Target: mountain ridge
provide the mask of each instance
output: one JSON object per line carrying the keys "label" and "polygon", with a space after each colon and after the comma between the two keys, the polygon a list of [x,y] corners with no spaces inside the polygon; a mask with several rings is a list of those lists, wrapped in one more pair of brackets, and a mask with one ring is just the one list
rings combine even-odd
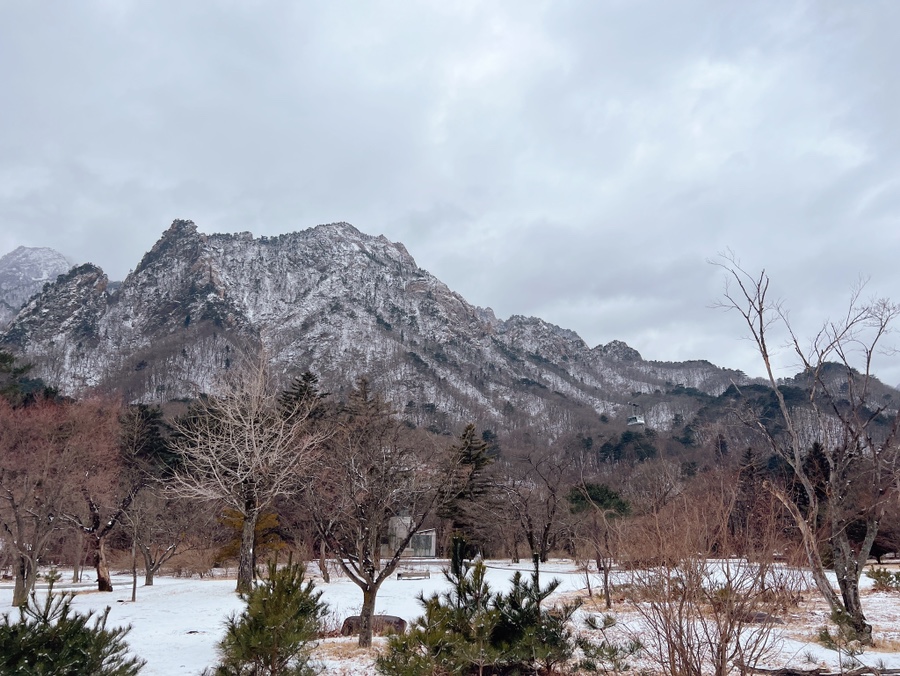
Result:
{"label": "mountain ridge", "polygon": [[[699,361],[670,364],[643,360],[639,352],[619,340],[590,348],[577,333],[531,316],[498,319],[490,308],[477,308],[417,264],[403,244],[365,234],[349,223],[333,223],[271,237],[254,237],[250,232],[202,234],[191,220],[175,220],[121,284],[111,283],[99,267],[88,264],[74,268],[26,302],[2,338],[2,346],[34,362],[36,373],[69,394],[116,389],[131,401],[160,402],[209,392],[242,354],[263,349],[277,375],[284,381],[306,369],[320,376],[324,388],[340,394],[359,376],[369,377],[410,421],[444,430],[463,420],[483,420],[495,427],[510,429],[535,422],[554,432],[603,416],[624,416],[634,396],[661,394],[678,384],[717,395],[733,382],[748,382],[744,373]],[[675,412],[687,418],[697,406],[686,401],[647,405],[648,423],[666,429]]]}

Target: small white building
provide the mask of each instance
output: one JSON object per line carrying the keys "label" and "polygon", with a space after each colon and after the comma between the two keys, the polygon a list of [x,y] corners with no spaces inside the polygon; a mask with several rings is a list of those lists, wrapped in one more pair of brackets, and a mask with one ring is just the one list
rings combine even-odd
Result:
{"label": "small white building", "polygon": [[[409,544],[403,551],[401,555],[402,558],[436,558],[436,529],[425,529],[414,533],[411,538]],[[392,556],[401,542],[408,536],[412,527],[412,517],[392,517],[388,525],[388,534],[387,541],[382,547],[382,557],[387,558]]]}

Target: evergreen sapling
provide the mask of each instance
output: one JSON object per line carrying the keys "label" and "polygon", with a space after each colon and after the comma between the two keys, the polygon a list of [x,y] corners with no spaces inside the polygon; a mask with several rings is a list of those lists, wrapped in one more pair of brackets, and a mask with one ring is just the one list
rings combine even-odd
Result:
{"label": "evergreen sapling", "polygon": [[212,676],[304,676],[315,673],[309,662],[309,652],[318,634],[321,620],[328,606],[320,601],[322,592],[314,590],[314,582],[305,580],[305,570],[302,564],[294,564],[289,560],[288,564],[280,570],[274,562],[269,562],[267,579],[259,583],[248,593],[241,595],[248,605],[240,615],[232,615],[226,622],[226,634],[219,646],[222,659]]}

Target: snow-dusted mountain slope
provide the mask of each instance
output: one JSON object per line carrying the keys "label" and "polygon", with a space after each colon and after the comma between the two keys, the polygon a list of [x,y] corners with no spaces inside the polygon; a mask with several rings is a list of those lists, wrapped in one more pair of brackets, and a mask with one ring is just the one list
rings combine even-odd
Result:
{"label": "snow-dusted mountain slope", "polygon": [[0,258],[0,330],[7,327],[17,312],[29,298],[42,289],[45,283],[55,280],[57,276],[66,272],[72,266],[62,254],[50,248],[33,248],[21,246]]}
{"label": "snow-dusted mountain slope", "polygon": [[[401,244],[364,234],[344,222],[279,236],[255,238],[250,233],[202,235],[191,221],[175,221],[129,276],[113,292],[103,271],[89,264],[73,269],[25,305],[2,339],[4,348],[23,355],[35,364],[36,373],[67,393],[78,394],[93,388],[118,389],[130,400],[165,401],[215,389],[218,379],[248,352],[262,348],[277,372],[286,379],[308,369],[320,376],[324,390],[340,394],[360,376],[368,376],[411,422],[444,430],[466,419],[502,429],[537,424],[554,433],[570,428],[580,419],[625,416],[634,393],[663,393],[677,385],[717,395],[733,381],[744,382],[743,374],[700,362],[673,364],[644,361],[638,352],[618,341],[590,349],[577,334],[537,319],[518,316],[499,321],[490,310],[475,307],[419,266]],[[646,414],[664,429],[676,412],[687,418],[695,411],[678,408],[685,404],[662,400],[656,416],[650,403]]]}

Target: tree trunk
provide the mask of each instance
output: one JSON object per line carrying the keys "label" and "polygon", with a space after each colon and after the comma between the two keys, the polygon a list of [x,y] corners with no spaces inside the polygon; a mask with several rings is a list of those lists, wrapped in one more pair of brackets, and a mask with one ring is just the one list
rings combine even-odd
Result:
{"label": "tree trunk", "polygon": [[[85,546],[83,542],[82,542],[80,558],[79,582],[82,582],[85,572],[85,568],[88,564],[89,548]],[[83,532],[82,535],[83,538]]]}
{"label": "tree trunk", "polygon": [[539,557],[541,563],[547,563],[549,559],[549,551],[551,546],[546,537],[542,537],[540,542]]}
{"label": "tree trunk", "polygon": [[248,510],[244,516],[244,520],[242,528],[236,592],[241,593],[249,593],[252,589],[252,585],[255,578],[255,532],[259,513],[255,510]]}
{"label": "tree trunk", "polygon": [[511,563],[520,563],[519,546],[519,539],[517,534],[514,534],[512,538],[511,549]]}
{"label": "tree trunk", "polygon": [[833,538],[832,546],[834,562],[834,567],[846,616],[858,639],[864,645],[872,645],[872,626],[866,620],[861,603],[859,587],[860,572],[845,532],[841,532]]}
{"label": "tree trunk", "polygon": [[325,583],[330,583],[330,575],[327,567],[327,563],[325,555],[326,549],[324,538],[319,540],[319,564],[320,572]]}
{"label": "tree trunk", "polygon": [[81,581],[81,574],[84,555],[84,533],[79,529],[77,532],[75,543],[73,573],[72,582],[76,583]]}
{"label": "tree trunk", "polygon": [[526,528],[525,539],[525,543],[527,544],[528,550],[532,555],[539,550],[538,549],[534,535],[532,530]]}
{"label": "tree trunk", "polygon": [[94,544],[93,561],[97,576],[98,591],[105,592],[112,592],[113,588],[106,555],[105,537],[94,537]]}
{"label": "tree trunk", "polygon": [[29,594],[33,588],[35,580],[35,570],[28,558],[17,553],[16,557],[14,581],[14,587],[12,605],[17,607],[24,605],[27,601]]}
{"label": "tree trunk", "polygon": [[131,602],[136,602],[137,573],[136,542],[133,538],[131,553],[132,575],[132,587]]}
{"label": "tree trunk", "polygon": [[358,647],[367,648],[371,647],[373,634],[373,621],[377,589],[370,586],[363,590],[363,603],[360,615],[360,629]]}
{"label": "tree trunk", "polygon": [[610,585],[609,581],[610,575],[608,562],[603,556],[598,554],[596,558],[596,563],[601,574],[605,606],[608,610],[612,607]]}
{"label": "tree trunk", "polygon": [[602,573],[603,586],[605,605],[607,609],[610,609],[612,604],[611,600],[610,581],[610,569],[614,561],[610,554],[609,535],[609,526],[604,515],[604,525],[603,538],[604,544],[603,551],[596,551],[596,559],[598,568]]}
{"label": "tree trunk", "polygon": [[549,552],[555,545],[556,536],[551,536],[552,515],[550,515],[547,522],[541,532],[539,540],[540,550],[539,549],[541,563],[547,563],[549,559]]}
{"label": "tree trunk", "polygon": [[17,607],[24,605],[26,603],[28,594],[26,587],[25,578],[23,573],[21,573],[17,565],[14,577],[14,588],[12,602],[12,606]]}
{"label": "tree trunk", "polygon": [[145,581],[143,586],[153,586],[154,582],[154,578],[155,568],[149,548],[142,547],[141,550],[144,560]]}

